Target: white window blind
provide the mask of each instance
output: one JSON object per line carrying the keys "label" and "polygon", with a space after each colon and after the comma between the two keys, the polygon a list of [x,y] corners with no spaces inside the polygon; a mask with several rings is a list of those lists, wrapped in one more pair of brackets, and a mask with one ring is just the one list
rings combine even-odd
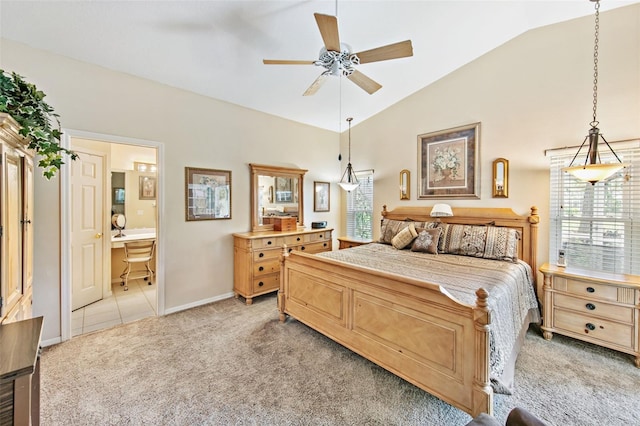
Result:
{"label": "white window blind", "polygon": [[368,170],[364,171],[359,171],[355,172],[360,185],[354,190],[347,193],[347,237],[371,239],[373,235],[373,189],[374,183],[373,174],[373,170]]}
{"label": "white window blind", "polygon": [[[594,185],[578,180],[560,169],[569,165],[575,154],[569,150],[551,151],[550,188],[550,262],[556,262],[559,250],[564,250],[568,265],[590,270],[617,273],[640,274],[640,177],[637,173],[640,169],[640,140],[635,143],[611,144],[616,153],[627,167],[606,181],[599,182]],[[604,143],[598,147],[602,163],[618,162]],[[575,161],[585,160],[581,153]]]}

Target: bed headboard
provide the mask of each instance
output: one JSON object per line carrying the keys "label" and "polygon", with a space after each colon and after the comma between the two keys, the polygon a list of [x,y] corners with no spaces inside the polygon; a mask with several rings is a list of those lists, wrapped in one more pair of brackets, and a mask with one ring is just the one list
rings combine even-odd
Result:
{"label": "bed headboard", "polygon": [[469,208],[453,207],[453,217],[430,217],[431,207],[397,207],[392,210],[388,210],[385,204],[381,213],[383,218],[396,220],[421,221],[440,221],[444,223],[456,224],[489,225],[513,228],[520,232],[521,238],[518,243],[518,257],[531,266],[535,280],[537,268],[537,236],[539,217],[535,206],[531,207],[529,216],[518,215],[510,208]]}

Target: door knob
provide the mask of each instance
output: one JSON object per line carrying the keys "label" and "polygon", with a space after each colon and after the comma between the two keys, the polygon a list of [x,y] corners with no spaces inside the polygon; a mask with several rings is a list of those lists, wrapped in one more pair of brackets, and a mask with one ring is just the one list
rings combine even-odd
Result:
{"label": "door knob", "polygon": [[96,239],[98,239],[102,237],[102,233],[97,233],[95,236]]}

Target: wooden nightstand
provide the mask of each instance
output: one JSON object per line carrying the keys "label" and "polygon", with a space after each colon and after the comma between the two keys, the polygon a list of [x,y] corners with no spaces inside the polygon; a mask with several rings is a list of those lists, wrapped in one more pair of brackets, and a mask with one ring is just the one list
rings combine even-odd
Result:
{"label": "wooden nightstand", "polygon": [[636,368],[640,366],[640,276],[589,271],[570,267],[560,267],[546,262],[540,269],[544,277],[543,323],[542,327],[544,339],[550,340],[554,332],[634,355]]}
{"label": "wooden nightstand", "polygon": [[338,238],[339,242],[339,249],[342,249],[354,247],[370,243],[374,240],[370,239],[366,239],[351,237],[340,237]]}

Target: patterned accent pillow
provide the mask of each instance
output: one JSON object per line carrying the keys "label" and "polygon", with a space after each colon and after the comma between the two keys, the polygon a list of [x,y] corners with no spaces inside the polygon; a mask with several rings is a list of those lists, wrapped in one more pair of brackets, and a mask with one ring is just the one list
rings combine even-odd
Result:
{"label": "patterned accent pillow", "polygon": [[418,235],[413,222],[410,222],[408,226],[401,230],[398,234],[393,237],[392,242],[393,247],[397,249],[402,249],[409,245],[414,239]]}
{"label": "patterned accent pillow", "polygon": [[517,253],[519,234],[515,229],[504,227],[450,224],[443,226],[443,233],[438,246],[439,253],[445,253],[477,257],[489,259],[509,261],[516,262],[518,259]]}
{"label": "patterned accent pillow", "polygon": [[437,222],[418,222],[412,221],[408,219],[404,221],[399,220],[385,219],[383,217],[381,224],[381,232],[379,242],[387,244],[392,244],[392,240],[399,232],[407,227],[413,223],[415,228],[421,227],[424,228],[436,228],[441,223]]}
{"label": "patterned accent pillow", "polygon": [[438,228],[429,229],[421,228],[416,229],[418,235],[412,244],[411,250],[417,252],[424,252],[432,254],[437,254],[438,244],[442,230]]}

